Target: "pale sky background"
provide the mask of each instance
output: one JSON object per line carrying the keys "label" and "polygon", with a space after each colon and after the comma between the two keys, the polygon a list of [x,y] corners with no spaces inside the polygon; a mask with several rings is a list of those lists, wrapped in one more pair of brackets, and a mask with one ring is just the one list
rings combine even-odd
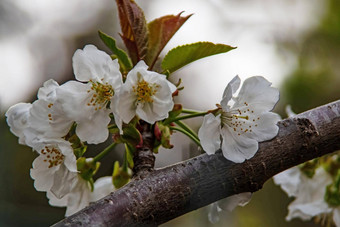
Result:
{"label": "pale sky background", "polygon": [[[194,14],[175,35],[162,53],[163,55],[170,49],[179,45],[201,41],[208,41],[227,44],[238,48],[227,53],[206,58],[193,63],[175,73],[172,78],[175,83],[181,77],[185,88],[180,94],[178,101],[188,108],[201,110],[214,108],[216,103],[220,101],[223,91],[227,84],[235,75],[239,75],[242,80],[250,76],[261,75],[271,81],[275,87],[279,87],[283,79],[293,68],[296,63],[296,59],[294,55],[278,49],[277,42],[291,40],[298,43],[305,33],[317,26],[322,15],[324,7],[321,1],[311,0],[168,0],[137,0],[136,2],[143,8],[148,21],[167,14],[177,14],[184,11],[183,15]],[[16,6],[23,12],[27,14],[27,20],[18,13],[12,15],[10,22],[19,22],[24,25],[13,34],[6,31],[11,31],[10,25],[0,21],[0,63],[0,113],[4,113],[11,105],[20,102],[28,102],[31,95],[42,85],[45,80],[52,78],[60,82],[62,76],[71,71],[71,51],[75,47],[74,38],[86,34],[90,28],[95,32],[100,28],[99,17],[108,12],[111,17],[106,19],[118,24],[117,12],[113,0],[56,0],[52,1],[40,0],[4,0],[5,12],[8,5]],[[183,159],[182,154],[177,151],[177,155],[167,155],[165,151],[159,153],[157,160],[166,160],[161,165],[177,162]],[[173,138],[177,148],[187,149],[190,141],[177,133]],[[43,72],[40,66],[49,66]],[[161,158],[164,154],[168,158]]]}

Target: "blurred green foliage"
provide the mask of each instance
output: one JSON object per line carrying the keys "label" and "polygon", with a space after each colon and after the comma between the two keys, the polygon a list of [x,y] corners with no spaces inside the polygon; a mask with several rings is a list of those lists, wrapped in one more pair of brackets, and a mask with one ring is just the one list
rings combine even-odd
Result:
{"label": "blurred green foliage", "polygon": [[296,69],[288,77],[284,83],[281,92],[282,101],[281,102],[281,108],[285,105],[290,104],[294,112],[298,113],[329,102],[336,100],[340,98],[340,23],[340,1],[334,0],[325,1],[326,8],[326,12],[318,28],[307,35],[299,48],[295,49],[295,53],[298,58],[298,64]]}

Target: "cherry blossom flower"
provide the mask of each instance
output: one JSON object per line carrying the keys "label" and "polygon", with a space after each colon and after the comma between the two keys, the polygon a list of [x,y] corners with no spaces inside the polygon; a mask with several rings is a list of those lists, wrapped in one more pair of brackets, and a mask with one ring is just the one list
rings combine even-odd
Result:
{"label": "cherry blossom flower", "polygon": [[65,117],[65,114],[56,96],[56,91],[59,87],[58,83],[53,80],[47,80],[38,92],[38,99],[33,104],[27,103],[20,103],[10,107],[6,114],[8,124],[15,135],[19,137],[19,143],[33,147],[32,141],[43,138],[61,138],[67,134],[73,122],[72,120]]}
{"label": "cherry blossom flower", "polygon": [[73,183],[71,188],[69,192],[64,196],[60,198],[56,197],[55,194],[50,191],[48,191],[46,195],[49,200],[49,204],[53,206],[60,207],[67,207],[65,217],[69,216],[75,213],[89,205],[90,199],[91,189],[88,181],[84,180],[80,175],[76,175],[75,182]]}
{"label": "cherry blossom flower", "polygon": [[176,87],[166,79],[166,76],[152,71],[147,71],[148,67],[142,60],[127,74],[127,78],[118,95],[113,105],[112,109],[116,109],[119,116],[124,123],[129,123],[136,114],[141,119],[151,124],[155,123],[157,121],[162,120],[168,117],[168,112],[173,109],[174,104],[172,94],[176,89]]}
{"label": "cherry blossom flower", "polygon": [[43,141],[33,141],[34,145],[34,149],[40,154],[33,162],[33,167],[30,172],[31,177],[34,179],[34,185],[37,191],[51,191],[56,197],[61,198],[67,194],[71,189],[77,175],[76,157],[73,153],[73,150],[69,142],[61,139],[46,139]]}
{"label": "cherry blossom flower", "polygon": [[61,198],[57,198],[53,193],[47,191],[47,197],[49,200],[50,205],[60,207],[67,207],[65,216],[69,216],[88,206],[90,202],[94,202],[106,196],[115,190],[113,185],[111,176],[104,177],[98,178],[94,184],[94,188],[92,192],[89,183],[78,175],[78,176],[71,190],[68,194]]}
{"label": "cherry blossom flower", "polygon": [[325,200],[326,186],[333,182],[332,177],[321,167],[317,168],[313,177],[310,178],[303,174],[298,166],[292,168],[278,174],[274,178],[274,182],[279,185],[288,195],[296,198],[288,207],[289,212],[286,218],[287,222],[297,217],[301,218],[303,220],[309,220],[313,217],[318,216],[324,214],[328,214],[333,213],[333,220],[336,226],[340,227],[340,207],[331,207]]}
{"label": "cherry blossom flower", "polygon": [[119,90],[122,84],[122,76],[119,70],[118,60],[112,60],[111,57],[104,52],[99,50],[94,45],[86,45],[83,50],[77,50],[73,57],[73,68],[76,79],[82,82],[70,81],[64,84],[58,89],[57,93],[67,117],[74,120],[77,124],[76,133],[82,141],[86,141],[93,144],[104,142],[108,136],[108,131],[107,126],[111,120],[109,114],[113,111],[108,108],[114,96]]}
{"label": "cherry blossom flower", "polygon": [[212,113],[205,115],[202,125],[198,133],[203,149],[209,154],[214,154],[221,146],[224,157],[236,163],[240,163],[254,156],[258,149],[258,142],[271,139],[277,135],[278,131],[277,123],[280,119],[279,115],[271,112],[279,98],[279,91],[275,88],[271,87],[271,83],[264,78],[260,76],[251,77],[245,80],[243,85],[240,90],[238,96],[234,97],[232,96],[238,89],[240,85],[240,79],[237,75],[227,86],[224,92],[221,103],[221,111],[216,117]]}

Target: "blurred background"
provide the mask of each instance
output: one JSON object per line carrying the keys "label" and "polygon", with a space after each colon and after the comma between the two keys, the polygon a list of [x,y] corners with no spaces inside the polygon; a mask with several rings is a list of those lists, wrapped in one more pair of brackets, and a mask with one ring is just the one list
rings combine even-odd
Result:
{"label": "blurred background", "polygon": [[[218,55],[195,62],[173,74],[172,79],[175,83],[181,77],[185,88],[175,100],[187,108],[201,110],[212,108],[220,101],[225,86],[235,75],[239,75],[242,80],[250,76],[261,75],[265,77],[281,90],[280,101],[275,110],[286,118],[284,109],[287,104],[291,105],[294,112],[298,113],[340,98],[340,2],[336,0],[209,0],[136,0],[143,9],[148,21],[167,14],[177,14],[185,10],[183,15],[194,14],[179,31],[165,48],[162,55],[175,46],[198,41],[208,41],[227,44],[238,47],[226,54]],[[48,226],[63,218],[65,209],[50,207],[44,193],[35,191],[29,171],[36,155],[27,147],[18,145],[17,138],[11,134],[5,120],[4,114],[11,105],[20,102],[31,102],[35,100],[38,88],[48,79],[53,78],[60,84],[74,78],[71,59],[75,50],[91,43],[107,51],[97,36],[97,29],[114,36],[122,49],[123,45],[118,35],[120,31],[117,12],[114,0],[57,0],[53,1],[35,0],[1,0],[0,5],[0,179],[0,226]],[[319,226],[311,222],[307,223],[296,220],[287,223],[284,218],[287,214],[287,206],[291,200],[279,188],[270,181],[265,184],[263,189],[255,193],[251,202],[245,208],[237,208],[233,213],[222,213],[220,222],[213,225],[209,223],[206,208],[199,209],[169,222],[162,226],[232,226],[236,227],[251,226]],[[172,143],[176,146],[171,150],[160,150],[156,157],[158,167],[172,164],[199,154],[196,147],[184,136],[175,133]],[[112,172],[112,160],[121,156],[118,148],[103,166],[99,175]],[[192,120],[187,123],[198,129],[201,120]]]}

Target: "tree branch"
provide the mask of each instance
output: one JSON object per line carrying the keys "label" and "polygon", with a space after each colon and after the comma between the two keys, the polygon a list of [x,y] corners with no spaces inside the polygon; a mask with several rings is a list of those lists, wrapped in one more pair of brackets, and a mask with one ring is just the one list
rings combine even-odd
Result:
{"label": "tree branch", "polygon": [[142,135],[143,144],[141,146],[137,147],[136,151],[134,153],[133,162],[134,160],[133,175],[133,179],[140,177],[142,178],[150,172],[154,170],[155,158],[153,151],[154,140],[155,140],[153,132],[151,130],[151,125],[145,122],[141,122],[140,129],[139,129]]}
{"label": "tree branch", "polygon": [[54,226],[154,226],[168,221],[181,215],[231,195],[243,192],[254,192],[262,188],[263,183],[274,175],[286,169],[312,159],[332,152],[340,148],[340,100],[284,120],[279,122],[279,134],[273,139],[259,144],[259,150],[253,158],[239,164],[233,163],[225,159],[219,150],[216,155],[208,155],[204,154],[189,160],[164,168],[153,171],[144,179],[137,179],[122,188],[75,214],[59,222]]}

